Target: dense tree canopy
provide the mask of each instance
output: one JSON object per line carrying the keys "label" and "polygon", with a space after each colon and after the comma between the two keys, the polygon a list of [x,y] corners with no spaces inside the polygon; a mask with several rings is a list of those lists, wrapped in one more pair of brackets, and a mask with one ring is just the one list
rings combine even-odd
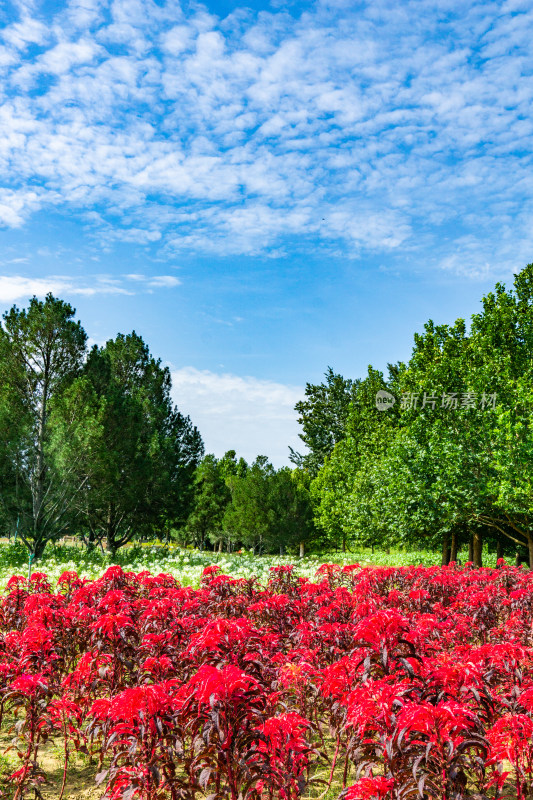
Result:
{"label": "dense tree canopy", "polygon": [[[366,380],[353,383],[353,394],[343,431],[311,483],[317,523],[328,541],[429,546],[442,545],[444,562],[456,556],[459,544],[469,542],[473,560],[479,565],[483,540],[489,540],[498,550],[528,547],[530,563],[533,567],[533,389],[533,264],[517,275],[511,290],[500,284],[482,300],[482,311],[472,317],[469,330],[462,319],[451,325],[436,325],[430,320],[416,337],[410,361],[390,367],[387,381],[370,368]],[[386,410],[378,410],[374,399],[378,387],[392,393],[397,402]],[[310,409],[313,425],[306,419],[307,430],[327,423],[321,409]],[[326,441],[326,432],[314,438]]]}
{"label": "dense tree canopy", "polygon": [[[105,539],[109,551],[114,552],[136,535],[163,532],[165,526],[184,522],[188,515],[193,497],[192,485],[195,469],[203,453],[202,441],[188,418],[183,417],[173,405],[170,396],[170,372],[150,355],[148,347],[136,333],[125,336],[120,334],[102,348],[94,347],[89,356],[82,377],[71,385],[64,398],[59,416],[57,446],[58,456],[66,465],[80,450],[85,455],[76,472],[76,481],[84,484],[76,499],[78,516],[90,543]],[[77,419],[76,435],[66,436],[66,431],[60,430],[61,420]]]}
{"label": "dense tree canopy", "polygon": [[104,539],[112,553],[136,535],[158,533],[167,527],[183,523],[191,510],[194,472],[204,451],[200,434],[170,401],[170,372],[151,356],[147,346],[137,334],[119,335],[101,348],[95,347],[86,355],[86,335],[79,322],[73,322],[74,309],[49,294],[45,301],[31,300],[28,310],[11,309],[4,317],[0,335],[0,453],[2,518],[8,531],[16,532],[36,557],[41,556],[47,543],[67,533],[82,534],[90,546]]}
{"label": "dense tree canopy", "polygon": [[231,502],[226,511],[223,522],[224,530],[230,542],[241,544],[257,553],[270,552],[302,545],[312,536],[314,530],[312,509],[308,487],[298,470],[283,468],[276,471],[265,456],[259,456],[243,475],[233,475],[228,480],[231,492]]}
{"label": "dense tree canopy", "polygon": [[220,546],[224,538],[223,522],[225,512],[231,500],[231,493],[226,480],[225,459],[217,460],[213,454],[207,454],[196,469],[194,483],[195,492],[192,510],[187,520],[184,531],[186,539],[190,536],[194,545],[203,549],[207,543]]}

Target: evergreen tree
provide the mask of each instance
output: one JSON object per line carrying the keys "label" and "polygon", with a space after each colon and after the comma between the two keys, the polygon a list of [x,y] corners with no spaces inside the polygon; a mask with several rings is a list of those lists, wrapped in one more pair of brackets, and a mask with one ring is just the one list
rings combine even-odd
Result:
{"label": "evergreen tree", "polygon": [[[79,484],[72,484],[63,471],[58,470],[50,448],[50,441],[54,433],[52,410],[81,372],[86,349],[87,336],[80,323],[74,321],[75,308],[49,294],[44,301],[32,298],[27,309],[20,310],[14,305],[3,317],[3,325],[0,329],[0,467],[1,472],[0,495],[4,518],[11,530],[17,529],[20,537],[35,558],[40,558],[48,541],[56,540],[71,526],[73,517],[73,494],[81,488]],[[72,420],[64,419],[63,429],[67,437]],[[74,454],[69,470],[74,472],[79,454]]]}

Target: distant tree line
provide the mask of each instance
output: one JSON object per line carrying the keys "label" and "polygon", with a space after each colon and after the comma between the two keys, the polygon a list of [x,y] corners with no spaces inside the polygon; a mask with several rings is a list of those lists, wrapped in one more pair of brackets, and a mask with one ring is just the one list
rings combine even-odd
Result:
{"label": "distant tree line", "polygon": [[105,545],[111,553],[134,539],[158,537],[205,549],[230,551],[243,548],[259,553],[303,554],[305,548],[322,551],[365,547],[441,549],[443,564],[456,559],[460,548],[468,547],[470,560],[480,566],[484,542],[502,555],[533,561],[533,265],[529,265],[516,276],[511,290],[499,283],[482,300],[468,327],[461,318],[451,325],[429,323],[415,337],[410,361],[387,365],[387,376],[370,365],[365,378],[347,379],[328,368],[323,383],[306,385],[305,396],[296,406],[306,453],[291,452],[292,468],[274,469],[264,455],[249,464],[230,450],[221,458],[206,454],[199,431],[172,403],[170,375],[135,331],[88,349],[87,336],[70,305],[49,294],[43,302],[33,297],[27,309],[10,308],[0,325],[0,531],[23,542],[37,559],[47,546],[67,534],[78,536],[89,549]]}
{"label": "distant tree line", "polygon": [[499,283],[481,302],[481,311],[472,316],[469,328],[461,318],[452,325],[425,324],[423,333],[415,334],[413,351],[408,363],[389,364],[387,376],[370,366],[365,379],[348,380],[328,369],[323,384],[306,386],[306,398],[296,405],[307,454],[291,453],[292,461],[309,476],[316,528],[315,544],[328,548],[360,546],[442,548],[442,563],[456,559],[459,547],[468,546],[470,560],[481,566],[483,541],[488,543],[500,556],[512,554],[533,563],[533,265],[529,265],[516,276],[512,290]]}
{"label": "distant tree line", "polygon": [[282,554],[296,552],[303,556],[307,542],[313,544],[315,533],[309,475],[303,470],[286,467],[275,470],[265,456],[258,456],[250,466],[241,458],[237,460],[235,451],[230,450],[220,460],[211,454],[206,456],[196,471],[194,506],[186,524],[176,535],[180,541],[203,549],[212,548],[219,551],[246,548],[257,554],[278,552]]}
{"label": "distant tree line", "polygon": [[172,404],[170,371],[151,355],[148,347],[138,334],[118,335],[103,346],[87,347],[87,335],[69,304],[49,294],[44,301],[34,297],[26,310],[14,306],[3,316],[0,328],[0,533],[24,543],[35,560],[42,556],[48,542],[56,542],[67,535],[77,537],[90,549],[100,546],[112,554],[132,540],[160,538],[203,548],[233,550],[245,547],[257,553],[302,551],[314,533],[309,474],[304,470],[285,468],[276,471],[263,455],[249,465],[230,450],[221,460],[206,454],[199,430]]}

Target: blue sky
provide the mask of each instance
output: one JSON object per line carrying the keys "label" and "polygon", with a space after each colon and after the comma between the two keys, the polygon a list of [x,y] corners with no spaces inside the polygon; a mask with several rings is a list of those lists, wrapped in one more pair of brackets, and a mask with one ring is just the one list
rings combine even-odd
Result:
{"label": "blue sky", "polygon": [[6,0],[0,13],[0,308],[24,304],[30,295],[50,291],[73,302],[92,340],[99,343],[121,331],[138,330],[173,372],[175,399],[201,429],[208,449],[220,455],[232,446],[248,458],[265,452],[278,466],[287,461],[287,444],[297,445],[298,429],[292,409],[307,381],[318,382],[328,365],[351,378],[409,356],[413,334],[429,317],[444,323],[476,312],[482,294],[533,259],[532,72],[533,13],[530,2],[471,2],[454,0],[290,3],[258,2],[182,3],[172,0]]}

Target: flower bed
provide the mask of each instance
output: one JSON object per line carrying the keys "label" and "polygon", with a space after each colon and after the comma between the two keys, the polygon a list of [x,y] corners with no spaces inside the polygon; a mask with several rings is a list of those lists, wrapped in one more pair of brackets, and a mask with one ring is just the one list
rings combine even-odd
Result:
{"label": "flower bed", "polygon": [[43,573],[11,578],[0,604],[0,730],[14,738],[18,764],[5,782],[4,795],[19,800],[39,793],[45,780],[38,754],[50,738],[61,747],[64,778],[60,796],[66,796],[69,763],[75,753],[89,753],[96,759],[95,779],[109,800],[193,800],[207,795],[212,800],[293,800],[311,792],[326,793],[333,780],[345,786],[342,796],[350,800],[372,798],[512,796],[525,799],[533,791],[533,573],[501,564],[495,569],[440,567],[365,568],[322,564],[314,581],[296,576],[292,566],[273,567],[266,587],[253,578],[230,578],[216,566],[205,568],[200,588],[182,587],[173,575],[125,572],[116,565],[95,581],[81,580],[74,571],[62,574],[54,591]]}

